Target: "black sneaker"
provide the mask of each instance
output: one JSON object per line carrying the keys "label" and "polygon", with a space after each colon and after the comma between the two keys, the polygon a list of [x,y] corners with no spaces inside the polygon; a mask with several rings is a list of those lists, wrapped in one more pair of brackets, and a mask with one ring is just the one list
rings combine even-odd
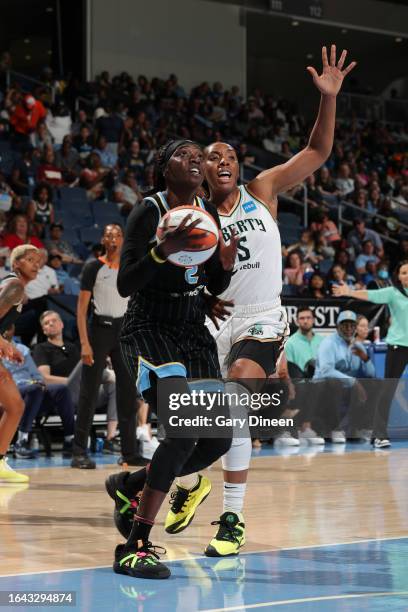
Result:
{"label": "black sneaker", "polygon": [[151,460],[145,458],[141,456],[137,455],[138,456],[127,457],[129,458],[124,458],[123,456],[119,457],[118,461],[118,465],[123,465],[125,464],[131,466],[145,466],[149,464]]}
{"label": "black sneaker", "polygon": [[114,500],[115,506],[113,515],[115,526],[124,538],[128,539],[131,531],[134,519],[134,514],[136,513],[140,500],[139,496],[129,497],[129,493],[126,491],[125,486],[126,481],[130,473],[126,471],[111,475],[105,480],[105,487],[109,496]]}
{"label": "black sneaker", "polygon": [[95,469],[96,467],[96,463],[87,455],[73,455],[71,462],[71,468],[86,469]]}
{"label": "black sneaker", "polygon": [[141,546],[130,551],[125,549],[125,545],[122,544],[117,546],[115,552],[115,560],[113,564],[113,569],[115,573],[127,575],[133,577],[149,579],[168,579],[171,573],[169,568],[161,562],[157,552],[159,549],[161,554],[165,554],[166,550],[164,548],[153,546],[152,542],[146,541]]}
{"label": "black sneaker", "polygon": [[73,453],[73,444],[72,440],[70,441],[65,441],[63,442],[62,455],[65,458],[71,458]]}
{"label": "black sneaker", "polygon": [[32,459],[38,457],[38,451],[36,450],[30,449],[28,440],[23,440],[19,442],[16,442],[14,446],[13,457],[21,459]]}
{"label": "black sneaker", "polygon": [[115,439],[111,439],[109,440],[105,438],[103,442],[103,448],[102,450],[103,454],[120,454],[121,450],[120,445]]}

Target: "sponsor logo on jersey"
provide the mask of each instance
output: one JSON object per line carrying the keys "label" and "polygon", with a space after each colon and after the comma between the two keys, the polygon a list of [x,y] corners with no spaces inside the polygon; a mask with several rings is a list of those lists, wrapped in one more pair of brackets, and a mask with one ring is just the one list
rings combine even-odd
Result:
{"label": "sponsor logo on jersey", "polygon": [[259,336],[263,335],[263,329],[262,325],[258,324],[254,324],[248,331],[248,334],[254,336]]}
{"label": "sponsor logo on jersey", "polygon": [[248,213],[253,211],[256,210],[257,207],[254,201],[251,200],[243,204],[242,209],[243,207],[244,212]]}

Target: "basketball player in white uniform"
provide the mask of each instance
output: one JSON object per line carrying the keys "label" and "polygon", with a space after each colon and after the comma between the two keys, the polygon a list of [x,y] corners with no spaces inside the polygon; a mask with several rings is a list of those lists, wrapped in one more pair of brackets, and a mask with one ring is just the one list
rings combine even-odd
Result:
{"label": "basketball player in white uniform", "polygon": [[[233,233],[239,234],[238,248],[234,274],[227,290],[219,298],[234,303],[230,317],[221,323],[218,331],[212,328],[217,341],[220,363],[224,375],[231,379],[264,379],[273,373],[288,330],[286,315],[280,301],[282,281],[281,244],[277,222],[277,195],[304,180],[324,163],[332,149],[335,125],[336,99],[344,77],[354,68],[355,61],[343,69],[347,51],[343,51],[336,64],[336,47],[332,44],[329,60],[325,46],[322,50],[323,71],[320,77],[314,68],[307,67],[321,96],[319,112],[307,146],[287,162],[262,172],[246,186],[238,186],[239,164],[234,148],[220,141],[211,145],[205,150],[205,173],[210,193],[210,201],[217,206],[224,239],[227,243]],[[251,439],[237,437],[222,460],[224,472],[224,512],[216,523],[220,528],[204,552],[209,556],[226,556],[237,554],[245,542],[245,525],[242,511],[251,452]],[[203,496],[193,475],[179,480],[175,502],[166,519],[166,532],[175,533],[188,526],[198,505],[208,493],[208,478]],[[177,502],[177,497],[183,497],[182,510]]]}

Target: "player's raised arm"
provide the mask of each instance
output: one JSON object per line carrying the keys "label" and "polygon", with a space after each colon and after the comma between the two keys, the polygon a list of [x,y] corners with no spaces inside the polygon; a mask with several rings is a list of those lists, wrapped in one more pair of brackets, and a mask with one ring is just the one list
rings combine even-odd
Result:
{"label": "player's raised arm", "polygon": [[336,97],[340,90],[344,78],[357,64],[353,61],[345,68],[343,68],[348,51],[343,51],[336,64],[336,46],[332,44],[329,61],[326,47],[322,47],[322,55],[323,69],[320,76],[312,66],[306,68],[312,76],[315,85],[321,93],[320,105],[318,115],[310,136],[308,144],[305,148],[287,162],[260,173],[249,185],[252,192],[266,202],[271,203],[278,193],[283,192],[302,181],[321,166],[329,156],[332,148],[334,135],[336,108]]}

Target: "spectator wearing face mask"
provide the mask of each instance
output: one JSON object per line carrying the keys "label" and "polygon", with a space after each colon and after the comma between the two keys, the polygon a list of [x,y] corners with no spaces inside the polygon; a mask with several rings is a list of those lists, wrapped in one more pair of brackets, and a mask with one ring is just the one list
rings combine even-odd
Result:
{"label": "spectator wearing face mask", "polygon": [[376,271],[371,280],[366,284],[368,289],[378,289],[391,286],[392,282],[389,271],[388,264],[387,262],[380,262],[376,267]]}

